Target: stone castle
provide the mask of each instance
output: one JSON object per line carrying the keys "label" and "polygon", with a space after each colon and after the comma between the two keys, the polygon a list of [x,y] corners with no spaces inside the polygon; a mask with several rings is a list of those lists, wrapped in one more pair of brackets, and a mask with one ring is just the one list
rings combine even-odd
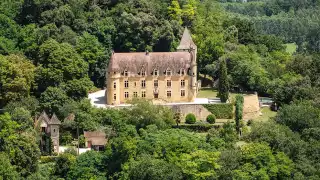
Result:
{"label": "stone castle", "polygon": [[112,53],[107,70],[106,92],[105,96],[107,105],[115,105],[124,104],[134,98],[145,98],[149,100],[158,100],[166,102],[193,102],[198,90],[197,79],[197,47],[192,40],[191,35],[186,27],[176,52],[144,52],[122,53]]}

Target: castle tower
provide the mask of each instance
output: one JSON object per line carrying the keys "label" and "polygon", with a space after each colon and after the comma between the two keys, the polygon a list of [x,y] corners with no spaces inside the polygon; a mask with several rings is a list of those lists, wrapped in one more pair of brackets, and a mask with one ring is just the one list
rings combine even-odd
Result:
{"label": "castle tower", "polygon": [[192,99],[196,98],[197,90],[198,89],[197,86],[197,47],[193,41],[189,31],[186,27],[184,30],[184,32],[182,38],[181,38],[179,46],[177,47],[177,51],[180,52],[186,51],[190,52],[191,59],[190,76],[191,76],[190,83],[191,92],[192,92],[189,96],[190,99]]}
{"label": "castle tower", "polygon": [[50,133],[53,144],[54,150],[54,152],[59,152],[59,128],[61,124],[61,123],[55,114],[54,113],[50,121]]}

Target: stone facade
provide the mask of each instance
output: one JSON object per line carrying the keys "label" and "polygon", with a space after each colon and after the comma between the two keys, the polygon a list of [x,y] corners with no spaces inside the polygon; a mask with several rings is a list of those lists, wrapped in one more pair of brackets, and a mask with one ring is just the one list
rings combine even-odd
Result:
{"label": "stone facade", "polygon": [[197,121],[199,120],[206,121],[207,116],[211,114],[202,104],[181,104],[177,105],[168,105],[168,107],[172,108],[173,111],[176,112],[180,113],[181,117],[181,122],[185,123],[185,118],[187,114],[192,113],[196,116]]}
{"label": "stone facade", "polygon": [[197,81],[197,66],[196,62],[197,52],[197,47],[193,42],[188,30],[189,29],[185,29],[183,36],[176,52],[150,52],[128,53],[113,53],[109,62],[107,74],[106,88],[106,101],[108,105],[117,105],[126,103],[134,98],[145,98],[151,100],[158,99],[167,102],[192,102],[196,96],[198,88]]}
{"label": "stone facade", "polygon": [[[44,112],[43,112],[36,121],[35,124],[36,128],[40,128],[39,130],[44,133],[48,134],[51,138],[53,145],[54,152],[59,152],[59,128],[61,124],[61,123],[55,114],[54,113],[50,119],[47,114]],[[45,142],[40,142],[43,143]],[[41,141],[43,141],[42,139]]]}

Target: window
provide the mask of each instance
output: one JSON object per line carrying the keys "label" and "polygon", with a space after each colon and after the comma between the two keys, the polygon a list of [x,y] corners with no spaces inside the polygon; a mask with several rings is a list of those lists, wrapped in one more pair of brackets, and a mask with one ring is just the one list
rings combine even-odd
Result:
{"label": "window", "polygon": [[142,91],[142,96],[140,97],[145,98],[146,96],[146,92],[144,91]]}
{"label": "window", "polygon": [[124,76],[128,76],[128,71],[126,69],[124,72]]}
{"label": "window", "polygon": [[166,70],[166,74],[167,76],[171,76],[171,70],[167,69],[169,70]]}
{"label": "window", "polygon": [[143,69],[141,72],[142,77],[143,76],[147,75],[146,74],[146,73]]}
{"label": "window", "polygon": [[44,127],[42,127],[42,132],[45,132],[46,128]]}
{"label": "window", "polygon": [[158,70],[156,68],[154,71],[154,76],[158,76]]}
{"label": "window", "polygon": [[134,82],[134,87],[136,87],[136,82]]}
{"label": "window", "polygon": [[180,71],[180,75],[184,75],[185,73],[184,69],[181,69]]}
{"label": "window", "polygon": [[185,95],[185,90],[181,90],[181,97],[184,97]]}
{"label": "window", "polygon": [[171,87],[171,80],[167,80],[167,87]]}
{"label": "window", "polygon": [[167,97],[170,98],[171,96],[171,91],[167,91]]}
{"label": "window", "polygon": [[185,87],[185,80],[181,80],[181,87]]}
{"label": "window", "polygon": [[154,87],[158,87],[158,80],[154,80]]}
{"label": "window", "polygon": [[129,87],[129,83],[126,79],[126,81],[124,81],[124,85],[126,89],[127,88]]}
{"label": "window", "polygon": [[53,129],[53,132],[55,132],[55,129]]}
{"label": "window", "polygon": [[133,95],[136,99],[137,97],[137,92],[133,92]]}
{"label": "window", "polygon": [[141,87],[144,88],[146,87],[146,83],[145,80],[142,80],[141,83]]}
{"label": "window", "polygon": [[115,93],[113,99],[116,100],[116,95]]}
{"label": "window", "polygon": [[113,85],[114,89],[116,89],[116,82],[114,82]]}
{"label": "window", "polygon": [[125,97],[126,99],[129,98],[129,92],[125,92]]}

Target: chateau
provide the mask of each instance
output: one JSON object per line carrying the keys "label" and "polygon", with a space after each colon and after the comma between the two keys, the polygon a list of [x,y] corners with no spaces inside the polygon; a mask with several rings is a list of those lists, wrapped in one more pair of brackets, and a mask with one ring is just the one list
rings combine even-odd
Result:
{"label": "chateau", "polygon": [[198,88],[197,81],[197,66],[196,62],[197,52],[197,47],[192,40],[191,35],[186,27],[176,52],[144,52],[122,53],[113,53],[110,59],[106,76],[107,77],[106,84],[106,101],[108,105],[116,105],[123,104],[134,98],[145,98],[151,100],[158,100],[166,102],[192,102],[196,96]]}

